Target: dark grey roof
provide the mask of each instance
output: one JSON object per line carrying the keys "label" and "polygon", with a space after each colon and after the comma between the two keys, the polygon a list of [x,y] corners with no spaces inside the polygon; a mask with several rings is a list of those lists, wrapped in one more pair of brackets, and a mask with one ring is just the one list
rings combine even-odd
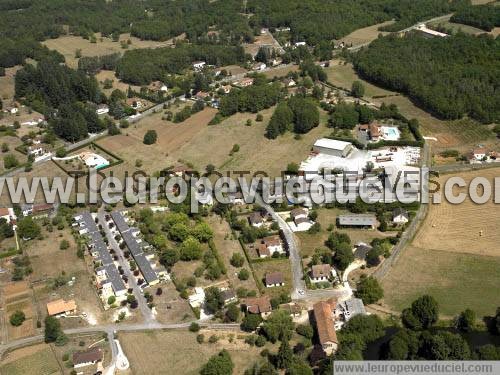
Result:
{"label": "dark grey roof", "polygon": [[375,216],[370,214],[351,214],[349,215],[339,215],[338,219],[340,225],[353,226],[376,226],[377,221]]}
{"label": "dark grey roof", "polygon": [[357,298],[350,298],[350,299],[340,303],[339,306],[341,308],[344,315],[346,321],[347,321],[354,316],[361,314],[366,314],[366,311],[363,303],[361,299]]}
{"label": "dark grey roof", "polygon": [[117,228],[120,233],[122,233],[130,229],[122,213],[118,211],[116,211],[111,213],[111,216],[116,225]]}
{"label": "dark grey roof", "polygon": [[372,248],[372,247],[365,245],[360,245],[358,246],[357,246],[354,252],[354,257],[361,260],[365,260],[366,257],[368,253]]}
{"label": "dark grey roof", "polygon": [[139,243],[133,233],[137,232],[138,228],[131,228],[126,222],[122,213],[118,211],[110,213],[124,241],[136,263],[146,282],[149,284],[158,280],[158,277],[151,264],[142,251],[145,244]]}
{"label": "dark grey roof", "polygon": [[158,277],[151,264],[147,258],[142,253],[137,255],[134,258],[146,282],[149,284],[158,280]]}
{"label": "dark grey roof", "polygon": [[398,207],[393,210],[393,218],[394,218],[401,215],[408,219],[409,219],[409,215],[407,211],[407,210],[404,209],[400,207]]}
{"label": "dark grey roof", "polygon": [[134,257],[142,253],[143,253],[142,247],[140,245],[130,231],[127,231],[122,233],[122,237],[130,251],[130,252]]}
{"label": "dark grey roof", "polygon": [[229,301],[235,298],[236,298],[236,293],[231,289],[228,289],[221,291],[221,295],[224,301],[225,302]]}
{"label": "dark grey roof", "polygon": [[83,227],[87,229],[88,233],[97,232],[99,232],[99,229],[92,216],[89,211],[85,211],[81,213],[77,215],[76,214],[74,218],[80,225],[80,227]]}
{"label": "dark grey roof", "polygon": [[117,269],[114,265],[110,264],[99,268],[95,270],[97,271],[102,270],[104,269],[106,273],[106,280],[110,282],[115,293],[122,291],[126,289],[126,287]]}

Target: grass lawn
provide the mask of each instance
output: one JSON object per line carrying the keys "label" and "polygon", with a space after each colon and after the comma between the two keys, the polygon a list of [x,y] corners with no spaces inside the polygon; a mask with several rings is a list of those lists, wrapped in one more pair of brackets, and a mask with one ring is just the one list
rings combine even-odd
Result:
{"label": "grass lawn", "polygon": [[455,253],[443,251],[427,250],[411,246],[406,249],[396,264],[382,281],[385,295],[383,302],[394,310],[400,311],[406,307],[415,299],[424,294],[430,294],[438,301],[441,315],[451,317],[458,314],[466,308],[470,308],[475,311],[479,319],[486,315],[493,315],[500,304],[500,295],[497,290],[500,282],[500,258],[494,257]]}
{"label": "grass lawn", "polygon": [[[320,125],[298,139],[294,139],[294,135],[290,132],[274,140],[265,139],[265,129],[274,109],[270,108],[261,112],[264,118],[262,122],[255,122],[256,114],[246,113],[237,113],[219,124],[206,127],[196,134],[191,140],[174,152],[170,156],[176,159],[182,159],[192,163],[198,169],[204,169],[207,164],[211,163],[220,171],[265,171],[269,174],[275,176],[280,175],[289,162],[299,162],[306,159],[315,140],[331,133],[331,129],[326,127],[326,116]],[[234,144],[238,144],[240,148],[239,152],[229,155]],[[245,126],[247,119],[252,119],[252,126]]]}
{"label": "grass lawn", "polygon": [[67,65],[73,68],[78,67],[78,60],[75,56],[76,49],[81,49],[81,56],[95,56],[108,55],[114,53],[122,53],[127,50],[122,48],[120,42],[123,41],[131,40],[132,43],[128,46],[128,49],[144,48],[152,48],[163,47],[172,45],[172,40],[164,42],[144,41],[138,38],[130,36],[130,34],[121,34],[119,42],[113,42],[110,38],[104,37],[102,39],[99,33],[95,35],[97,39],[96,43],[92,43],[88,40],[77,36],[73,36],[69,35],[60,37],[55,39],[48,39],[42,43],[50,49],[54,49],[61,53],[65,58]]}
{"label": "grass lawn", "polygon": [[317,222],[319,222],[321,226],[321,231],[315,234],[310,234],[306,232],[298,232],[296,235],[300,242],[300,252],[302,257],[308,257],[313,255],[316,248],[325,248],[325,242],[331,232],[326,229],[332,224],[335,226],[334,231],[338,231],[343,233],[347,233],[351,239],[352,245],[361,242],[369,243],[375,238],[381,238],[391,236],[391,232],[382,233],[377,230],[351,229],[336,229],[336,219],[339,214],[347,213],[347,211],[338,209],[333,209],[321,208],[317,210],[318,214]]}
{"label": "grass lawn", "polygon": [[[120,343],[131,364],[132,374],[177,374],[190,375],[199,374],[199,370],[208,360],[212,356],[224,349],[228,350],[234,364],[234,374],[241,374],[255,362],[260,360],[259,352],[264,348],[251,347],[243,342],[245,335],[232,333],[234,340],[230,343],[228,338],[231,333],[216,331],[202,331],[205,337],[205,343],[197,344],[195,333],[184,331],[157,331],[125,333],[119,333]],[[206,342],[213,333],[219,337],[218,343],[212,344]],[[265,346],[274,351],[269,344]]]}
{"label": "grass lawn", "polygon": [[380,34],[385,35],[389,33],[385,32],[382,32],[378,30],[380,27],[390,25],[395,21],[387,21],[382,23],[370,26],[356,30],[341,39],[340,38],[340,42],[344,42],[348,45],[352,45],[354,46],[370,42],[377,38]]}
{"label": "grass lawn", "polygon": [[[280,259],[271,259],[266,261],[258,262],[254,262],[253,265],[258,280],[262,283],[263,287],[264,294],[271,296],[278,296],[284,292],[288,294],[293,287],[291,270],[290,261],[288,258],[284,258]],[[281,287],[273,287],[269,288],[265,287],[265,275],[273,272],[280,272],[283,274],[284,280],[285,285]]]}
{"label": "grass lawn", "polygon": [[237,274],[242,268],[246,268],[249,272],[250,270],[246,257],[242,267],[238,268],[234,267],[230,264],[230,260],[234,253],[240,253],[244,258],[244,253],[238,240],[232,237],[232,234],[229,225],[226,221],[215,215],[207,218],[207,222],[214,231],[214,242],[217,249],[225,264],[227,271],[227,276],[234,289],[241,287],[251,290],[258,290],[255,283],[255,281],[252,276],[247,280],[239,280]]}
{"label": "grass lawn", "polygon": [[344,64],[344,62],[339,60],[333,60],[325,70],[327,74],[328,81],[334,85],[345,89],[350,90],[353,82],[357,80],[362,82],[365,87],[365,98],[369,99],[375,96],[397,95],[397,93],[381,88],[361,79],[357,74],[350,63]]}
{"label": "grass lawn", "polygon": [[[6,362],[8,362],[0,366],[0,373],[11,375],[45,375],[60,374],[61,370],[55,357],[48,345],[44,344],[36,347],[40,350],[35,351],[24,356],[20,356],[15,352],[8,355]],[[9,358],[10,355],[17,357],[10,362]]]}

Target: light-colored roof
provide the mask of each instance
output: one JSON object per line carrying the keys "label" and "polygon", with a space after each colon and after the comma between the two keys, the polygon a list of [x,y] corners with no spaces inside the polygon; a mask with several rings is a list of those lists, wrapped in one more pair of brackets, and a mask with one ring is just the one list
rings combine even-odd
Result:
{"label": "light-colored roof", "polygon": [[329,342],[338,343],[338,341],[334,327],[334,323],[333,310],[335,306],[327,301],[321,301],[313,305],[314,316],[316,323],[318,334],[319,340],[322,345]]}
{"label": "light-colored roof", "polygon": [[327,148],[337,150],[343,151],[344,149],[352,144],[349,142],[342,141],[325,138],[322,138],[317,140],[314,144],[314,146],[319,147]]}
{"label": "light-colored roof", "polygon": [[9,216],[10,215],[9,210],[8,208],[2,207],[0,209],[0,217],[7,216]]}
{"label": "light-colored roof", "polygon": [[369,226],[376,225],[377,221],[375,215],[369,214],[351,214],[347,215],[339,215],[338,219],[340,225],[366,226]]}
{"label": "light-colored roof", "polygon": [[47,304],[47,310],[49,315],[56,315],[70,311],[76,310],[76,304],[74,300],[72,300],[66,301],[62,299],[57,299],[59,300],[52,301],[48,303]]}

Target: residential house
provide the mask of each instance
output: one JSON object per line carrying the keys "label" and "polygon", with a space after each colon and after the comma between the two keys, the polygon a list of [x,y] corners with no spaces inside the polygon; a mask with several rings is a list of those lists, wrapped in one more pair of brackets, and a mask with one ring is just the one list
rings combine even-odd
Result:
{"label": "residential house", "polygon": [[202,100],[203,101],[210,96],[210,93],[202,91],[200,91],[195,94],[195,98],[198,100]]}
{"label": "residential house", "polygon": [[247,298],[242,302],[245,307],[247,312],[251,314],[259,314],[263,319],[270,315],[272,311],[272,307],[269,296],[263,296],[261,297],[257,297]]}
{"label": "residential house", "polygon": [[285,284],[283,274],[280,272],[273,272],[265,275],[265,283],[266,287],[275,287],[284,286]]}
{"label": "residential house", "polygon": [[235,205],[244,205],[245,203],[244,196],[242,192],[240,191],[238,191],[234,193],[229,193],[228,196],[230,203],[231,203]]}
{"label": "residential house", "polygon": [[287,78],[283,80],[283,83],[285,87],[292,87],[296,86],[296,82],[291,78]]}
{"label": "residential house", "polygon": [[54,208],[54,204],[45,203],[43,204],[22,204],[21,209],[24,217],[25,216],[42,217],[46,217],[50,216],[53,212],[55,207]]}
{"label": "residential house", "polygon": [[255,71],[260,71],[265,70],[267,66],[266,64],[261,62],[256,62],[258,63],[253,64],[252,69]]}
{"label": "residential house", "polygon": [[11,221],[15,216],[13,209],[13,208],[0,207],[0,218],[2,218],[6,220],[9,224]]}
{"label": "residential house", "polygon": [[371,140],[375,142],[379,141],[381,138],[383,134],[382,135],[381,127],[378,123],[374,122],[372,122],[369,126],[369,135]]}
{"label": "residential house", "polygon": [[377,225],[377,220],[375,215],[369,214],[346,214],[344,215],[339,215],[337,220],[340,227],[346,227],[361,228],[374,229]]}
{"label": "residential house", "polygon": [[263,258],[271,256],[276,253],[280,254],[280,255],[285,253],[280,236],[278,235],[274,235],[272,236],[268,236],[263,238],[257,249],[259,254],[259,258]]}
{"label": "residential house", "polygon": [[109,107],[105,104],[101,104],[97,106],[96,113],[98,115],[103,115],[109,113]]}
{"label": "residential house", "polygon": [[366,260],[366,257],[368,253],[372,248],[372,247],[367,245],[363,243],[358,243],[360,244],[356,245],[354,252],[354,257],[356,261],[363,262]]}
{"label": "residential house", "polygon": [[168,92],[168,89],[167,85],[160,81],[153,81],[148,87],[148,88],[150,91],[159,92]]}
{"label": "residential house", "polygon": [[205,67],[206,63],[205,61],[194,61],[192,65],[194,69],[194,70],[199,71],[203,69]]}
{"label": "residential house", "polygon": [[72,361],[74,368],[78,368],[87,366],[94,365],[103,360],[103,353],[101,349],[97,347],[92,348],[85,351],[73,353]]}
{"label": "residential house", "polygon": [[222,86],[221,87],[221,88],[224,93],[225,94],[229,94],[232,88],[232,86],[230,85],[224,85]]}
{"label": "residential house", "polygon": [[331,271],[333,270],[329,264],[320,264],[318,265],[313,265],[312,267],[310,280],[314,283],[325,282],[329,281],[329,280],[332,275]]}
{"label": "residential house", "polygon": [[203,288],[201,287],[195,287],[194,290],[194,294],[190,295],[188,298],[189,303],[193,308],[200,307],[202,306],[205,300],[205,293]]}
{"label": "residential house", "polygon": [[259,211],[254,211],[256,212],[252,212],[248,217],[248,220],[250,225],[256,227],[261,227],[264,223],[264,218],[261,212]]}
{"label": "residential house", "polygon": [[335,329],[335,317],[334,312],[336,305],[335,300],[329,299],[331,300],[318,302],[313,305],[313,313],[319,341],[326,355],[330,355],[336,352],[339,343]]}
{"label": "residential house", "polygon": [[71,314],[76,312],[77,307],[75,301],[73,300],[66,301],[62,299],[58,299],[47,303],[47,309],[48,315],[53,316],[62,316]]}
{"label": "residential house", "polygon": [[313,224],[313,222],[309,219],[308,214],[308,210],[303,208],[296,208],[296,209],[291,210],[290,215],[295,225],[295,231],[305,231],[309,229]]}
{"label": "residential house", "polygon": [[284,310],[288,312],[289,315],[293,318],[300,317],[302,313],[302,308],[299,304],[295,303],[287,303],[285,304],[281,304],[279,307],[280,310]]}
{"label": "residential house", "polygon": [[408,211],[400,207],[393,209],[392,218],[392,220],[394,224],[405,224],[409,222],[409,216]]}
{"label": "residential house", "polygon": [[486,157],[487,159],[488,151],[485,147],[479,147],[474,149],[473,149],[471,154],[472,154],[473,159],[474,159],[477,161],[483,161]]}
{"label": "residential house", "polygon": [[225,290],[221,290],[221,297],[224,302],[225,305],[232,303],[237,301],[237,297],[235,291],[231,289],[223,289]]}
{"label": "residential house", "polygon": [[234,82],[234,84],[235,86],[243,88],[246,87],[253,85],[254,79],[249,77],[246,77],[238,81]]}

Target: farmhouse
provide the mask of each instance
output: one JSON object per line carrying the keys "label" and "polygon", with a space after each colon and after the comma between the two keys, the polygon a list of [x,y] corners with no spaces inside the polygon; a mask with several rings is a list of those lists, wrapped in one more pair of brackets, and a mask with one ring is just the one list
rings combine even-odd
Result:
{"label": "farmhouse", "polygon": [[99,348],[95,347],[85,351],[73,353],[72,361],[74,368],[78,368],[93,365],[103,360],[103,351]]}
{"label": "farmhouse", "polygon": [[319,265],[314,265],[312,266],[311,275],[311,282],[315,283],[322,282],[327,282],[332,274],[331,271],[332,270],[330,265],[328,264],[321,264]]}
{"label": "farmhouse", "polygon": [[58,299],[47,303],[47,309],[48,315],[53,316],[61,316],[71,314],[76,312],[76,308],[77,308],[75,301],[73,300],[66,301],[62,299]]}
{"label": "farmhouse", "polygon": [[377,220],[375,215],[369,214],[347,214],[343,215],[338,215],[338,225],[341,227],[352,227],[363,228],[374,229],[377,225]]}
{"label": "farmhouse", "polygon": [[283,286],[285,285],[283,276],[281,272],[273,272],[265,275],[265,283],[266,287],[274,287]]}
{"label": "farmhouse", "polygon": [[277,234],[272,236],[264,237],[258,247],[259,257],[263,258],[271,256],[276,253],[280,254],[284,254],[285,252],[283,248],[281,238]]}
{"label": "farmhouse", "polygon": [[313,146],[313,151],[315,152],[333,156],[343,157],[346,158],[353,149],[352,143],[348,142],[342,141],[325,138],[321,138],[316,141]]}
{"label": "farmhouse", "polygon": [[270,315],[272,311],[272,307],[269,296],[263,296],[261,297],[246,298],[243,302],[244,307],[245,306],[247,312],[251,314],[259,314],[263,319]]}
{"label": "farmhouse", "polygon": [[476,161],[482,161],[487,157],[488,151],[485,147],[479,147],[474,149],[473,149],[471,153],[473,157]]}
{"label": "farmhouse", "polygon": [[409,215],[407,211],[405,209],[398,207],[393,210],[392,215],[392,220],[394,224],[403,224],[408,223],[409,219]]}
{"label": "farmhouse", "polygon": [[336,305],[335,301],[331,299],[327,301],[320,301],[313,305],[313,312],[319,341],[325,354],[330,355],[334,353],[337,350],[339,342],[336,335],[335,326],[335,319],[333,311],[335,310]]}

